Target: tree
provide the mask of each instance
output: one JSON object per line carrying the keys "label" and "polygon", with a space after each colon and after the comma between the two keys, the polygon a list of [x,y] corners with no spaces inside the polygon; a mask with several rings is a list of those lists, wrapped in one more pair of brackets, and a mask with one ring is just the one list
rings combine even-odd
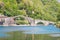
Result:
{"label": "tree", "polygon": [[[59,18],[60,8],[60,3],[59,3],[55,0],[36,0],[38,1],[34,0],[0,0],[0,13],[6,15],[7,16],[11,16],[24,15],[29,15],[27,16],[31,17],[35,19],[39,19],[52,21],[56,21],[58,19],[59,21],[60,16]],[[1,6],[2,6],[2,7],[1,8]]]}

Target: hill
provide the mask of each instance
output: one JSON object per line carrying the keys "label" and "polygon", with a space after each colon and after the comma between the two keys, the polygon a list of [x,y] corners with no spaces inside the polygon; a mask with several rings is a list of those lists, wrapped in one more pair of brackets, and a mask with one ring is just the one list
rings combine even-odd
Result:
{"label": "hill", "polygon": [[53,21],[58,21],[56,20],[60,21],[60,13],[59,15],[60,11],[60,3],[57,2],[57,0],[0,0],[0,14],[2,14],[6,16],[10,16],[8,17],[13,16],[22,15],[31,17],[35,19],[39,19]]}

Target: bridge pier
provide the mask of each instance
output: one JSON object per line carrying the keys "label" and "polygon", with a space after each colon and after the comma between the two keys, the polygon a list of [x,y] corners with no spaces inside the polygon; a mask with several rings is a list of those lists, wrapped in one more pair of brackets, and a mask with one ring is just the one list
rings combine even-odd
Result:
{"label": "bridge pier", "polygon": [[36,20],[31,20],[30,25],[32,26],[36,26],[35,21]]}
{"label": "bridge pier", "polygon": [[46,26],[50,24],[47,22],[44,23],[45,27]]}

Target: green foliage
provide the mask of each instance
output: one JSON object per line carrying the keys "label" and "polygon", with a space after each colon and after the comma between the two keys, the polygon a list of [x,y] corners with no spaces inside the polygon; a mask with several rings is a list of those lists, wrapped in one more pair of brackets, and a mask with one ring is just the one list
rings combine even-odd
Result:
{"label": "green foliage", "polygon": [[60,11],[60,3],[59,3],[55,0],[0,0],[0,13],[6,15],[7,16],[11,16],[24,15],[29,15],[27,16],[31,17],[35,19],[39,19],[53,21],[58,21],[56,20],[60,21],[60,13],[59,15]]}
{"label": "green foliage", "polygon": [[16,17],[15,20],[26,20],[22,17]]}
{"label": "green foliage", "polygon": [[57,27],[60,28],[60,22],[59,20],[56,24]]}
{"label": "green foliage", "polygon": [[60,13],[58,13],[57,18],[59,22],[60,20]]}
{"label": "green foliage", "polygon": [[28,21],[24,20],[16,20],[16,24],[18,25],[23,24],[28,24]]}

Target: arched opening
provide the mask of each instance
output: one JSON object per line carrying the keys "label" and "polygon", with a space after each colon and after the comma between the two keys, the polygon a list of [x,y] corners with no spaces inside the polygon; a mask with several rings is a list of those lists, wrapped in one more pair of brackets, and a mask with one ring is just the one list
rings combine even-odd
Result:
{"label": "arched opening", "polygon": [[38,22],[37,25],[44,25],[44,23],[42,22]]}
{"label": "arched opening", "polygon": [[16,24],[19,25],[28,25],[30,23],[26,20],[25,19],[24,17],[17,17],[15,18],[14,19]]}
{"label": "arched opening", "polygon": [[4,25],[3,24],[5,21],[6,20],[2,19],[1,18],[0,25]]}
{"label": "arched opening", "polygon": [[0,22],[0,25],[3,25],[3,22]]}
{"label": "arched opening", "polygon": [[55,25],[53,23],[49,23],[48,25]]}

